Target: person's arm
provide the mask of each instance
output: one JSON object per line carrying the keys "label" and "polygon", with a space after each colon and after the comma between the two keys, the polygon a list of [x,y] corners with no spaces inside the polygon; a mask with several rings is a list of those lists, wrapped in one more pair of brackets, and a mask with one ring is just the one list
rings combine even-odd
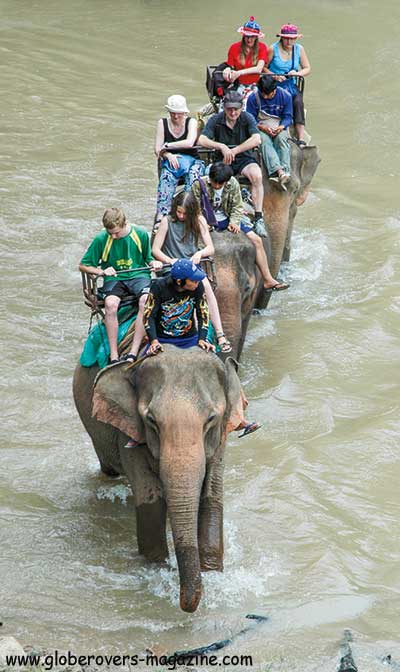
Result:
{"label": "person's arm", "polygon": [[235,71],[233,70],[230,71],[230,75],[228,81],[235,82],[239,78],[244,75],[257,74],[261,74],[262,71],[265,64],[265,60],[259,59],[257,65],[247,68]]}
{"label": "person's arm", "polygon": [[258,119],[259,107],[255,93],[250,94],[250,95],[247,100],[246,107],[246,112],[250,114],[254,119],[257,124]]}
{"label": "person's arm", "polygon": [[222,143],[220,143],[215,140],[215,136],[217,117],[219,115],[213,115],[207,122],[202,134],[200,136],[198,140],[198,144],[208,149],[216,149],[221,151],[221,147],[227,147]]}
{"label": "person's arm", "polygon": [[301,44],[300,46],[300,61],[301,69],[296,73],[300,76],[304,77],[310,74],[311,70],[311,66],[308,58],[304,48]]}
{"label": "person's arm", "polygon": [[203,134],[201,134],[198,140],[198,144],[203,147],[207,149],[212,149],[217,150],[222,152],[225,147],[226,150],[227,146],[224,144],[216,141]]}
{"label": "person's arm", "polygon": [[204,135],[200,135],[197,143],[207,149],[213,149],[220,152],[223,156],[223,162],[228,165],[232,163],[234,156],[233,150],[223,143],[221,143],[211,139]]}
{"label": "person's arm", "polygon": [[165,139],[163,119],[160,119],[157,124],[155,144],[154,148],[154,152],[158,159],[168,160],[171,166],[176,170],[179,166],[179,162],[177,156],[173,153],[166,150],[164,141]]}
{"label": "person's arm", "polygon": [[191,186],[191,190],[196,199],[199,206],[200,208],[201,206],[201,198],[200,200],[201,189],[200,185],[199,180],[195,180]]}
{"label": "person's arm", "polygon": [[156,318],[161,306],[161,295],[157,284],[158,280],[152,280],[144,308],[143,317],[143,322],[145,330],[151,344],[156,340],[158,343],[158,338],[156,322]]}
{"label": "person's arm", "polygon": [[255,148],[261,144],[261,137],[255,121],[253,117],[246,112],[242,112],[241,114],[244,115],[244,120],[246,124],[246,133],[248,137],[244,142],[237,146],[232,149],[234,157],[238,154]]}
{"label": "person's arm", "polygon": [[160,270],[162,267],[162,263],[153,259],[150,242],[150,238],[146,231],[141,231],[136,229],[142,244],[142,251],[143,265],[148,265],[151,270]]}
{"label": "person's arm", "polygon": [[208,149],[213,149],[222,153],[223,157],[223,162],[228,165],[232,163],[234,156],[232,151],[226,144],[215,141],[215,133],[217,121],[221,118],[219,114],[216,114],[208,121],[203,131],[198,140],[198,144]]}
{"label": "person's arm", "polygon": [[201,237],[204,247],[200,250],[199,250],[191,257],[191,261],[195,264],[199,264],[202,258],[210,257],[214,254],[215,250],[210,234],[208,225],[205,218],[201,214],[199,217],[200,233]]}
{"label": "person's arm", "polygon": [[116,276],[116,270],[111,266],[103,270],[99,265],[101,261],[101,257],[103,252],[103,248],[101,243],[96,237],[92,242],[82,258],[79,265],[79,271],[99,276],[107,275],[112,276]]}
{"label": "person's arm", "polygon": [[[280,123],[281,130],[286,130],[289,126],[293,124],[293,108],[292,97],[289,93],[289,95],[283,95],[283,108]],[[282,90],[282,94],[286,94],[286,91]]]}
{"label": "person's arm", "polygon": [[260,109],[257,99],[254,93],[249,96],[247,101],[246,108],[246,112],[250,114],[253,119],[255,120],[257,129],[260,130],[269,135],[273,135],[265,121],[258,121],[258,116]]}
{"label": "person's arm", "polygon": [[188,126],[188,133],[186,138],[182,140],[164,143],[164,148],[168,150],[187,149],[193,147],[195,143],[197,138],[198,126],[196,119],[190,118]]}
{"label": "person's arm", "polygon": [[168,230],[168,217],[164,216],[161,220],[159,227],[155,236],[152,247],[152,252],[155,259],[165,264],[173,263],[174,259],[166,255],[162,250]]}
{"label": "person's arm", "polygon": [[154,148],[154,152],[157,158],[160,158],[160,151],[164,144],[164,129],[163,120],[159,119],[157,123],[156,132],[155,143]]}
{"label": "person's arm", "polygon": [[78,269],[82,272],[91,274],[96,275],[100,277],[107,276],[116,276],[117,274],[115,269],[111,265],[104,270],[98,267],[87,266],[80,264]]}
{"label": "person's arm", "polygon": [[269,69],[269,65],[273,59],[274,55],[274,50],[273,46],[268,47],[267,56],[267,61],[263,69],[263,74],[275,74]]}
{"label": "person's arm", "polygon": [[82,272],[91,274],[99,276],[103,276],[104,273],[102,269],[98,267],[88,265],[80,264],[79,265],[79,271]]}
{"label": "person's arm", "polygon": [[[252,74],[260,74],[262,72],[268,57],[268,51],[267,46],[263,43],[259,43],[258,56],[257,64],[248,68],[245,68],[237,70],[230,70],[229,74],[226,69],[224,72],[224,78],[228,81],[233,82],[242,76]],[[230,66],[229,55],[228,55],[228,63]]]}
{"label": "person's arm", "polygon": [[209,323],[209,314],[208,305],[205,296],[205,292],[204,287],[202,282],[200,282],[196,290],[195,295],[195,309],[197,318],[198,330],[198,341],[206,342],[207,335]]}
{"label": "person's arm", "polygon": [[235,68],[235,55],[236,45],[232,44],[228,51],[228,55],[226,61],[228,67],[224,68],[222,74],[225,81],[231,82],[231,75]]}
{"label": "person's arm", "polygon": [[229,219],[229,223],[228,230],[230,225],[240,228],[240,223],[243,216],[243,201],[242,199],[240,185],[236,178],[232,178],[229,182],[231,192],[229,195],[228,206],[229,212],[227,212]]}

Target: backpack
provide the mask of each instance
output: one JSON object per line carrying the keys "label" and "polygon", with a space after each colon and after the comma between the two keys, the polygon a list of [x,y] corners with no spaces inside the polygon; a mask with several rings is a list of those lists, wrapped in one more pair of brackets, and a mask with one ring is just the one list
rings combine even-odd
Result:
{"label": "backpack", "polygon": [[201,178],[198,179],[200,190],[200,199],[201,209],[202,213],[206,220],[209,225],[215,227],[217,224],[215,213],[209,198],[206,186]]}
{"label": "backpack", "polygon": [[207,66],[207,73],[206,86],[209,97],[211,101],[216,98],[222,99],[228,89],[232,90],[236,90],[240,82],[237,80],[232,84],[224,80],[222,73],[225,68],[230,67],[226,62],[224,62],[214,67],[212,66]]}

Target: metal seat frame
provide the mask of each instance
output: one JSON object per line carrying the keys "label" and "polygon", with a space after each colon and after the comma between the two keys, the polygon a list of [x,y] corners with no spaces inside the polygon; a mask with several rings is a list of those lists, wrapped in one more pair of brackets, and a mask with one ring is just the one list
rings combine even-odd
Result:
{"label": "metal seat frame", "polygon": [[[97,284],[100,276],[94,274],[81,271],[82,287],[85,305],[89,307],[91,312],[90,319],[92,320],[95,316],[99,316],[104,320],[105,314],[105,302],[99,293],[99,288]],[[201,260],[200,265],[206,275],[214,291],[217,285],[214,258],[208,257]],[[128,294],[126,297],[122,297],[120,306],[123,306],[136,303],[138,298]]]}

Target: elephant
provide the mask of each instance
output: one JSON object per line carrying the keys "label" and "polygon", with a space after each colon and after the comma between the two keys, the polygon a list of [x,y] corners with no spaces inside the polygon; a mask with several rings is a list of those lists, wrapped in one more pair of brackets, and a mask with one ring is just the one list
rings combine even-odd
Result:
{"label": "elephant", "polygon": [[[237,428],[243,420],[243,395],[237,372],[237,363],[231,357],[223,363],[214,353],[207,353],[197,348],[182,350],[168,344],[158,356],[144,358],[135,365],[120,363],[100,370],[96,367],[85,368],[78,365],[74,375],[73,388],[75,403],[82,421],[91,438],[103,472],[110,475],[125,474],[131,484],[135,504],[137,537],[139,552],[152,562],[163,562],[168,556],[166,533],[166,517],[168,513],[172,531],[180,578],[180,607],[189,613],[196,610],[202,595],[201,571],[223,571],[223,482],[224,450],[227,434]],[[129,436],[139,442],[133,449],[125,446]]]}
{"label": "elephant", "polygon": [[[225,232],[214,232],[212,236],[215,249],[216,289],[215,293],[217,298],[224,330],[233,347],[233,356],[239,360],[242,351],[250,318],[254,309],[267,307],[271,293],[264,290],[260,274],[255,264],[255,248],[244,234],[235,236]],[[302,149],[292,142],[291,159],[291,178],[287,185],[286,192],[274,183],[270,182],[264,166],[262,166],[264,191],[263,213],[269,235],[263,242],[267,254],[272,275],[277,278],[282,261],[289,261],[292,230],[298,207],[305,202],[310,188],[310,184],[320,160],[317,147],[308,145]]]}

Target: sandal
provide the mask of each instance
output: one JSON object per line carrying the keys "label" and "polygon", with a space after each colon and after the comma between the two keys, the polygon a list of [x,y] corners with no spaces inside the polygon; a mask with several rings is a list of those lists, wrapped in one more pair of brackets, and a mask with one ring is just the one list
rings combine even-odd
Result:
{"label": "sandal", "polygon": [[[216,337],[220,352],[227,354],[228,353],[232,352],[232,346],[229,340],[228,340],[223,332],[222,332],[216,335]],[[220,339],[224,338],[223,339],[225,340],[221,343],[220,344]]]}
{"label": "sandal", "polygon": [[265,287],[264,290],[266,292],[278,291],[282,291],[287,289],[291,286],[287,283],[281,282],[278,281],[276,284],[271,287]]}
{"label": "sandal", "polygon": [[282,188],[283,191],[287,191],[286,185],[282,182],[278,176],[271,176],[267,179],[272,182],[278,185]]}
{"label": "sandal", "polygon": [[261,426],[261,424],[257,422],[253,422],[246,424],[243,428],[243,433],[239,434],[238,438],[241,438],[246,436],[258,430]]}
{"label": "sandal", "polygon": [[110,359],[109,361],[109,365],[113,365],[119,363],[120,360],[118,359]]}
{"label": "sandal", "polygon": [[137,355],[131,354],[133,353],[129,353],[121,356],[119,361],[122,362],[122,361],[129,362],[133,363],[137,361]]}

